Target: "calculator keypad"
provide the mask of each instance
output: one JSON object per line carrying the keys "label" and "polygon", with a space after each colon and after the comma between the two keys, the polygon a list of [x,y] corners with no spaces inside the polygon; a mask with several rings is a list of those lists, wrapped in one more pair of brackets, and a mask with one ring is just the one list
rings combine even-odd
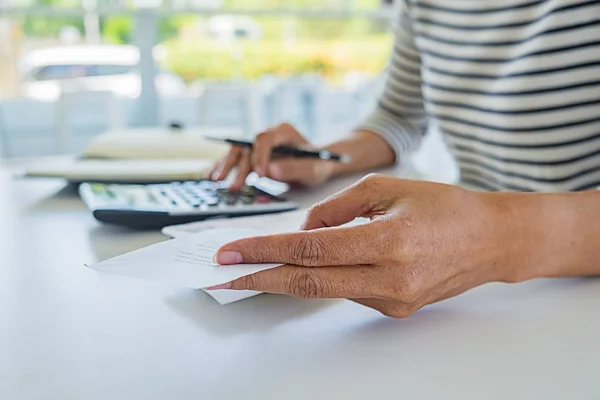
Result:
{"label": "calculator keypad", "polygon": [[151,191],[156,201],[167,208],[190,208],[240,207],[258,204],[266,204],[276,202],[281,202],[286,200],[275,197],[252,186],[246,186],[239,192],[231,192],[223,182],[198,181],[200,182],[178,182],[162,185],[151,185]]}

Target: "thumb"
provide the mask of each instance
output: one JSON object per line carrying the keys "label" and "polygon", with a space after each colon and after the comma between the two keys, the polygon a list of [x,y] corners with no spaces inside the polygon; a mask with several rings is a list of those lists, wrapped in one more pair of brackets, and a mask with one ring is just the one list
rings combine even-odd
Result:
{"label": "thumb", "polygon": [[310,184],[315,178],[315,160],[309,159],[283,158],[270,161],[267,171],[267,176],[272,179],[283,182],[306,184]]}
{"label": "thumb", "polygon": [[389,178],[379,175],[372,174],[362,179],[358,182],[310,208],[308,212],[304,223],[301,229],[308,230],[338,226],[353,221],[355,218],[362,217],[370,218],[376,215],[385,213],[392,204],[388,200],[389,196],[385,186],[389,186]]}

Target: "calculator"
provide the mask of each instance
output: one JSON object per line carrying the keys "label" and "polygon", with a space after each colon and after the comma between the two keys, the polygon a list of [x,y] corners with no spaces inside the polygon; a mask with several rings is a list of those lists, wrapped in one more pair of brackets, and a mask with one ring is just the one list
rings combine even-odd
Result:
{"label": "calculator", "polygon": [[98,221],[125,226],[136,229],[159,229],[166,226],[203,220],[211,218],[244,216],[275,213],[297,209],[297,204],[286,199],[278,193],[270,192],[264,187],[248,185],[238,192],[230,191],[226,182],[200,181],[191,181],[187,182],[174,182],[163,184],[118,184],[84,183],[79,186],[79,192],[83,200]]}

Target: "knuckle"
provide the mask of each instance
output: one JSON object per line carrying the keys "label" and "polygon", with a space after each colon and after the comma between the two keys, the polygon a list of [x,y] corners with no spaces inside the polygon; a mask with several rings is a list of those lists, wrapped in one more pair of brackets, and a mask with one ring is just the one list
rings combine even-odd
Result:
{"label": "knuckle", "polygon": [[286,174],[284,170],[280,165],[274,164],[269,167],[267,176],[272,179],[274,180],[281,181],[286,181]]}
{"label": "knuckle", "polygon": [[306,217],[308,219],[312,219],[316,218],[320,215],[323,208],[323,204],[322,206],[321,202],[310,207],[307,212]]}
{"label": "knuckle", "polygon": [[325,292],[323,282],[315,276],[307,271],[303,271],[295,274],[290,281],[288,291],[291,295],[295,297],[309,299],[322,297]]}
{"label": "knuckle", "polygon": [[234,145],[233,145],[230,150],[228,154],[229,159],[230,158],[238,156],[244,148],[242,146]]}
{"label": "knuckle", "polygon": [[271,132],[261,132],[263,133],[259,133],[255,138],[255,144],[262,144],[270,139],[270,138],[272,134]]}
{"label": "knuckle", "polygon": [[258,280],[255,274],[251,275],[250,275],[240,278],[239,280],[239,284],[240,288],[248,290],[254,290],[258,289]]}
{"label": "knuckle", "polygon": [[362,178],[359,183],[362,187],[369,188],[370,188],[380,183],[382,179],[386,178],[380,174],[372,173],[371,173]]}
{"label": "knuckle", "polygon": [[292,124],[285,122],[283,123],[282,123],[278,126],[277,131],[281,133],[283,136],[289,138],[287,139],[292,139],[299,140],[305,143],[305,139],[302,135]]}
{"label": "knuckle", "polygon": [[292,260],[295,264],[305,266],[316,266],[321,259],[323,259],[324,253],[323,243],[315,237],[307,234],[302,236],[292,248]]}
{"label": "knuckle", "polygon": [[383,315],[392,318],[399,319],[403,319],[408,317],[414,314],[415,310],[412,308],[404,306],[394,306],[396,307],[392,307],[381,310],[380,311]]}
{"label": "knuckle", "polygon": [[411,267],[403,270],[399,280],[400,292],[399,294],[400,296],[399,300],[411,304],[416,302],[421,297],[422,293],[422,286],[420,268]]}

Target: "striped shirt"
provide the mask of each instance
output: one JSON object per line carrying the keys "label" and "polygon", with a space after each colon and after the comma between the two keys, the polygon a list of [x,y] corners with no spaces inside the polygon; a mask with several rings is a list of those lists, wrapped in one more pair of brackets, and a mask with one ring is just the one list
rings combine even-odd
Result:
{"label": "striped shirt", "polygon": [[396,38],[385,87],[374,113],[357,129],[374,131],[382,136],[394,150],[399,161],[406,154],[416,149],[431,122],[439,128],[458,161],[463,184],[489,190],[544,191],[568,191],[587,190],[600,186],[600,0],[401,0],[400,17],[394,29]]}

